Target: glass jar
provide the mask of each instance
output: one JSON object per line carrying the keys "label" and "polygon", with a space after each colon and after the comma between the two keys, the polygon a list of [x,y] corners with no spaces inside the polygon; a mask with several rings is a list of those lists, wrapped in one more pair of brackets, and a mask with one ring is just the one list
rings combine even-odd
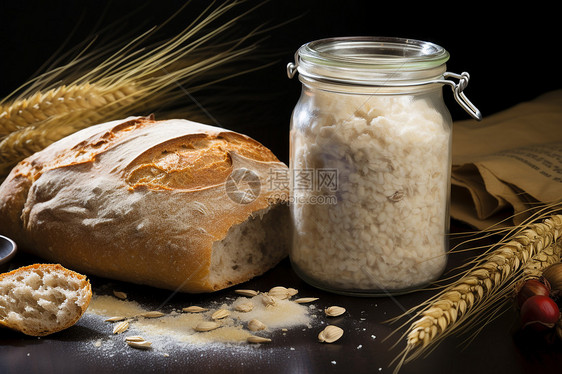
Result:
{"label": "glass jar", "polygon": [[[481,119],[480,113],[462,93],[469,79],[466,73],[459,75],[446,72],[447,51],[436,44],[409,39],[369,37],[323,39],[305,44],[296,52],[295,61],[287,66],[289,78],[298,72],[302,87],[302,94],[292,113],[290,137],[291,211],[294,227],[294,234],[290,257],[293,268],[304,281],[318,288],[338,293],[371,296],[403,293],[422,287],[440,276],[446,265],[448,247],[452,120],[443,100],[442,87],[448,85],[452,87],[456,99],[474,118]],[[460,79],[458,84],[446,78]]]}

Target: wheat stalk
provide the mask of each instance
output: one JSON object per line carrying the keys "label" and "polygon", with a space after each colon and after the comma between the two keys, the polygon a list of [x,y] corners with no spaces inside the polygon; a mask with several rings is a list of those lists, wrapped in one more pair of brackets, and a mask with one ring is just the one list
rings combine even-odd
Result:
{"label": "wheat stalk", "polygon": [[[227,64],[249,54],[257,48],[256,42],[248,44],[248,40],[265,31],[257,28],[242,37],[213,43],[215,39],[224,35],[237,21],[255,8],[217,25],[217,21],[240,2],[232,1],[216,7],[212,4],[178,35],[164,42],[150,46],[142,46],[159,28],[151,29],[117,49],[81,54],[67,64],[51,70],[29,82],[27,86],[12,94],[0,102],[0,178],[4,177],[17,162],[69,134],[91,125],[132,115],[147,115],[180,104],[184,113],[186,107],[194,106],[189,97],[191,93],[229,78],[261,67],[235,70]],[[75,77],[66,83],[67,77]],[[96,65],[91,63],[100,60]]]}
{"label": "wheat stalk", "polygon": [[82,85],[62,86],[44,93],[38,92],[29,99],[17,101],[8,107],[3,113],[7,113],[1,122],[4,129],[12,130],[0,140],[0,174],[4,175],[22,158],[40,150],[57,140],[91,124],[101,122],[110,115],[120,114],[126,112],[137,96],[134,85],[109,88],[100,87],[87,83]]}
{"label": "wheat stalk", "polygon": [[[560,261],[562,252],[562,214],[554,214],[540,222],[528,224],[522,227],[511,236],[500,242],[496,249],[490,251],[475,261],[474,265],[457,280],[427,301],[407,312],[403,315],[414,315],[402,327],[410,324],[403,336],[406,340],[406,346],[397,357],[398,363],[395,369],[396,373],[403,364],[430,352],[442,340],[453,333],[469,327],[472,323],[490,318],[496,314],[500,306],[508,300],[515,283],[525,277],[536,276],[540,270],[555,262]],[[490,308],[496,311],[490,314]]]}
{"label": "wheat stalk", "polygon": [[[7,105],[0,106],[0,136],[7,136],[14,132],[33,125],[39,122],[43,122],[52,117],[79,111],[87,111],[102,108],[111,103],[118,103],[120,98],[127,98],[131,101],[131,97],[135,92],[134,85],[114,87],[110,89],[93,85],[89,83],[84,84],[68,86],[64,85],[49,90],[45,92],[38,91],[30,97],[17,100]],[[127,106],[126,102],[118,104]]]}

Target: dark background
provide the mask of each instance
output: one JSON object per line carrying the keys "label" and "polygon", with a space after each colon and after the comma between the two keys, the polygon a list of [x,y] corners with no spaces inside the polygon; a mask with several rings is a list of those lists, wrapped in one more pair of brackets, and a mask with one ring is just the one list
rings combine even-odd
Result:
{"label": "dark background", "polygon": [[[466,71],[471,74],[470,84],[465,92],[471,101],[487,116],[548,91],[561,87],[558,52],[560,45],[559,13],[539,2],[525,3],[524,7],[502,5],[448,2],[445,6],[432,5],[428,2],[417,2],[407,5],[401,2],[357,1],[325,1],[313,0],[291,1],[272,0],[268,2],[248,1],[235,8],[225,19],[259,4],[263,4],[239,22],[233,33],[252,29],[261,24],[277,27],[267,33],[251,64],[258,66],[274,62],[266,68],[229,81],[228,86],[237,88],[237,94],[225,94],[223,109],[214,109],[207,123],[247,133],[271,148],[284,161],[288,161],[288,130],[291,111],[299,96],[300,86],[298,79],[287,79],[285,67],[293,59],[294,52],[303,44],[319,38],[360,35],[397,36],[434,42],[446,48],[451,55],[447,70],[458,73]],[[116,0],[110,1],[3,1],[0,6],[0,73],[0,96],[4,96],[33,76],[49,57],[60,54],[102,30],[109,38],[128,34],[135,35],[169,18],[185,2],[168,0],[150,1]],[[193,0],[163,31],[162,37],[174,35],[210,2]],[[445,99],[455,121],[470,118],[454,101],[450,89],[446,88]],[[204,104],[205,92],[193,96]]]}
{"label": "dark background", "polygon": [[[434,42],[446,48],[451,55],[447,70],[458,73],[468,71],[472,77],[466,93],[486,117],[551,90],[562,88],[559,69],[560,29],[559,12],[538,2],[503,5],[448,2],[445,6],[432,5],[428,2],[418,2],[408,5],[403,2],[357,1],[291,1],[271,0],[243,19],[233,32],[243,32],[264,23],[280,26],[268,32],[252,62],[256,66],[272,63],[269,67],[230,81],[219,98],[225,106],[213,110],[208,122],[246,133],[269,147],[284,161],[288,161],[288,134],[291,111],[300,94],[300,82],[296,79],[288,80],[285,69],[297,49],[306,42],[325,37],[363,35],[397,36]],[[168,19],[184,2],[167,0],[151,1],[17,1],[0,0],[0,97],[4,97],[32,77],[51,56],[57,56],[102,30],[109,37],[137,34]],[[559,371],[560,345],[545,347],[517,334],[517,316],[511,311],[485,328],[468,350],[459,349],[461,338],[450,339],[428,358],[406,368],[405,373],[530,373]],[[365,354],[355,348],[354,341],[364,342],[360,333],[354,333],[356,318],[347,320],[346,344],[318,348],[309,344],[309,337],[283,344],[297,345],[297,357],[287,358],[278,345],[254,363],[257,372],[286,372],[287,364],[302,365],[302,372],[376,372],[381,365],[387,373],[388,345],[374,341],[365,346]],[[126,361],[116,359],[91,363],[89,355],[76,355],[70,348],[86,337],[91,338],[84,329],[70,329],[61,335],[38,343],[14,333],[3,335],[1,368],[13,368],[13,373],[20,373],[22,367],[34,368],[33,372],[73,372],[82,367],[82,372],[121,372]],[[276,285],[281,278],[287,285],[318,296],[326,303],[343,303],[354,317],[368,310],[366,325],[380,336],[389,328],[376,322],[401,312],[392,299],[363,299],[335,296],[312,289],[296,278],[286,262],[273,271],[252,281],[247,288],[263,289]],[[213,356],[205,361],[186,356],[179,361],[167,361],[179,371],[215,372],[219,371],[245,372],[246,367],[229,367],[244,361],[236,358]],[[209,2],[193,1],[168,25],[162,37],[174,35],[193,19]],[[449,91],[444,96],[455,120],[470,118],[455,103]],[[128,285],[130,293],[136,296],[165,297],[167,293]],[[398,297],[400,305],[416,305],[424,295]],[[149,372],[161,362],[150,363],[148,357],[139,357],[142,366],[136,370]],[[248,1],[229,14],[235,15],[262,2]],[[206,104],[209,95],[218,95],[214,92],[197,92],[194,99]],[[338,352],[338,368],[330,364],[334,352]],[[191,302],[190,296],[182,295],[180,302]]]}

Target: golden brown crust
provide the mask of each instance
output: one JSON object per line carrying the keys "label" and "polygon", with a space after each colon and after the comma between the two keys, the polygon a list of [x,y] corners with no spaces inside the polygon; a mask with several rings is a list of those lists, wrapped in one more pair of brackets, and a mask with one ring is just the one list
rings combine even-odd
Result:
{"label": "golden brown crust", "polygon": [[[272,170],[288,169],[268,149],[249,137],[223,129],[183,120],[154,121],[150,118],[136,117],[90,127],[55,143],[18,164],[0,187],[0,233],[14,238],[20,247],[49,261],[58,262],[74,270],[94,275],[187,292],[204,292],[217,290],[224,285],[208,281],[213,243],[225,238],[230,228],[245,221],[255,213],[269,208],[272,204],[272,196],[280,191],[269,190],[266,181]],[[262,181],[260,194],[255,200],[242,204],[233,200],[225,189],[226,179],[237,169],[251,170]],[[248,274],[247,280],[256,274]]]}
{"label": "golden brown crust", "polygon": [[222,132],[215,134],[192,134],[166,141],[145,151],[131,163],[130,169],[126,170],[126,182],[134,189],[142,186],[152,189],[179,190],[195,190],[223,184],[232,171],[232,161],[230,153],[234,152],[249,159],[264,162],[280,162],[267,148],[251,139],[235,133]]}
{"label": "golden brown crust", "polygon": [[28,329],[24,326],[14,326],[1,319],[0,320],[0,326],[19,331],[27,335],[36,336],[44,336],[67,329],[72,326],[78,321],[88,308],[92,295],[91,285],[86,276],[65,268],[59,264],[34,264],[22,267],[0,274],[0,282],[6,278],[31,271],[37,270],[45,272],[59,272],[68,278],[73,278],[80,282],[80,288],[86,290],[86,301],[80,307],[80,313],[77,313],[74,318],[65,323],[60,325],[56,328],[45,331],[39,331],[32,329]]}

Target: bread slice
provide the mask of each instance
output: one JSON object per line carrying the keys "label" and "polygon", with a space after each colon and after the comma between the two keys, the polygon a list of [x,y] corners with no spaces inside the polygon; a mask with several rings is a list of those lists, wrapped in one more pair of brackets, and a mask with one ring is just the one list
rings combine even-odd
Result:
{"label": "bread slice", "polygon": [[65,329],[75,324],[87,309],[92,295],[91,286],[85,276],[69,270],[57,264],[35,264],[17,269],[0,275],[0,325],[13,329],[32,336],[45,336]]}
{"label": "bread slice", "polygon": [[21,162],[14,168],[0,187],[0,233],[13,238],[21,249],[81,273],[179,291],[195,293],[216,291],[248,280],[270,269],[287,256],[290,237],[290,222],[288,203],[288,168],[265,146],[245,135],[224,129],[184,120],[157,121],[147,117],[132,117],[90,127],[64,138]]}

